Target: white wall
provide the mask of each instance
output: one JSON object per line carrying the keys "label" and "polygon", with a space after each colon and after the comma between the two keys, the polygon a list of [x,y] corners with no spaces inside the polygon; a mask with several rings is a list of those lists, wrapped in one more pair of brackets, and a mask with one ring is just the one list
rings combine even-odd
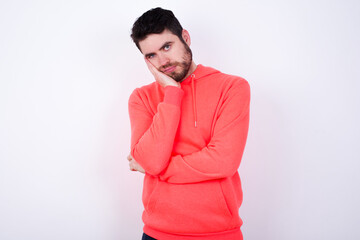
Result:
{"label": "white wall", "polygon": [[242,76],[250,82],[252,92],[250,132],[240,171],[243,182],[244,200],[240,213],[244,221],[243,230],[245,239],[295,240],[306,239],[360,239],[359,174],[360,111],[359,82],[360,3],[355,0],[339,1],[279,1],[208,1],[130,1],[125,4],[121,1],[3,1],[0,6],[0,240],[25,239],[82,239],[91,240],[140,239],[142,233],[141,206],[142,175],[129,171],[126,157],[129,151],[130,137],[127,101],[132,89],[153,81],[129,35],[133,23],[144,11],[157,6],[172,9],[182,24],[191,34],[195,62],[214,67],[224,72]]}

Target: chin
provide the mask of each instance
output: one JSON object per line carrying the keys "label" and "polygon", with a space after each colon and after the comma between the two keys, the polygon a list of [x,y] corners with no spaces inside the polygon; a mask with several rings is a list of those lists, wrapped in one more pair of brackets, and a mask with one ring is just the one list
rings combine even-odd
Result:
{"label": "chin", "polygon": [[172,78],[177,82],[181,82],[185,80],[186,76],[186,74],[182,73],[181,74],[177,74],[177,76],[169,76]]}
{"label": "chin", "polygon": [[177,82],[181,82],[185,79],[183,78],[179,79],[177,76],[167,75]]}

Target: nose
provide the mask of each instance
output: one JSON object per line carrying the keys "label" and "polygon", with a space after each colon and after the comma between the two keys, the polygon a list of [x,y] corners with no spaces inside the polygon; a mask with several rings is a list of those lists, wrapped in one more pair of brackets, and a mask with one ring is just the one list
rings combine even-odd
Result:
{"label": "nose", "polygon": [[158,55],[159,66],[163,66],[169,63],[169,59],[167,55],[162,53]]}

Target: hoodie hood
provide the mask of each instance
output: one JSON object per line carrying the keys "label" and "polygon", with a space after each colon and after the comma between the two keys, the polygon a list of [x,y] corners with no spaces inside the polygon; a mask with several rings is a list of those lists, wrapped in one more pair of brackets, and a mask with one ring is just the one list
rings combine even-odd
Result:
{"label": "hoodie hood", "polygon": [[192,80],[197,80],[209,75],[210,75],[221,72],[217,70],[210,67],[207,67],[200,64],[198,64],[195,70],[191,75],[181,82],[181,84],[191,84]]}
{"label": "hoodie hood", "polygon": [[198,80],[204,77],[217,73],[219,73],[219,71],[214,69],[210,67],[206,67],[200,64],[198,64],[196,69],[195,70],[191,75],[181,82],[181,85],[191,84],[192,94],[192,98],[194,117],[194,126],[196,129],[197,125],[197,113],[196,94],[196,83],[195,85],[196,80]]}

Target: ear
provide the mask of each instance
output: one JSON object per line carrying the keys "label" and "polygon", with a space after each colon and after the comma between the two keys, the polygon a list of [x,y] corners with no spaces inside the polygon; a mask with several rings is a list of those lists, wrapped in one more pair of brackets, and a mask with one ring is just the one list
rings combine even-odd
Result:
{"label": "ear", "polygon": [[183,29],[182,33],[182,37],[185,42],[186,42],[189,47],[191,43],[191,41],[190,36],[187,30]]}

